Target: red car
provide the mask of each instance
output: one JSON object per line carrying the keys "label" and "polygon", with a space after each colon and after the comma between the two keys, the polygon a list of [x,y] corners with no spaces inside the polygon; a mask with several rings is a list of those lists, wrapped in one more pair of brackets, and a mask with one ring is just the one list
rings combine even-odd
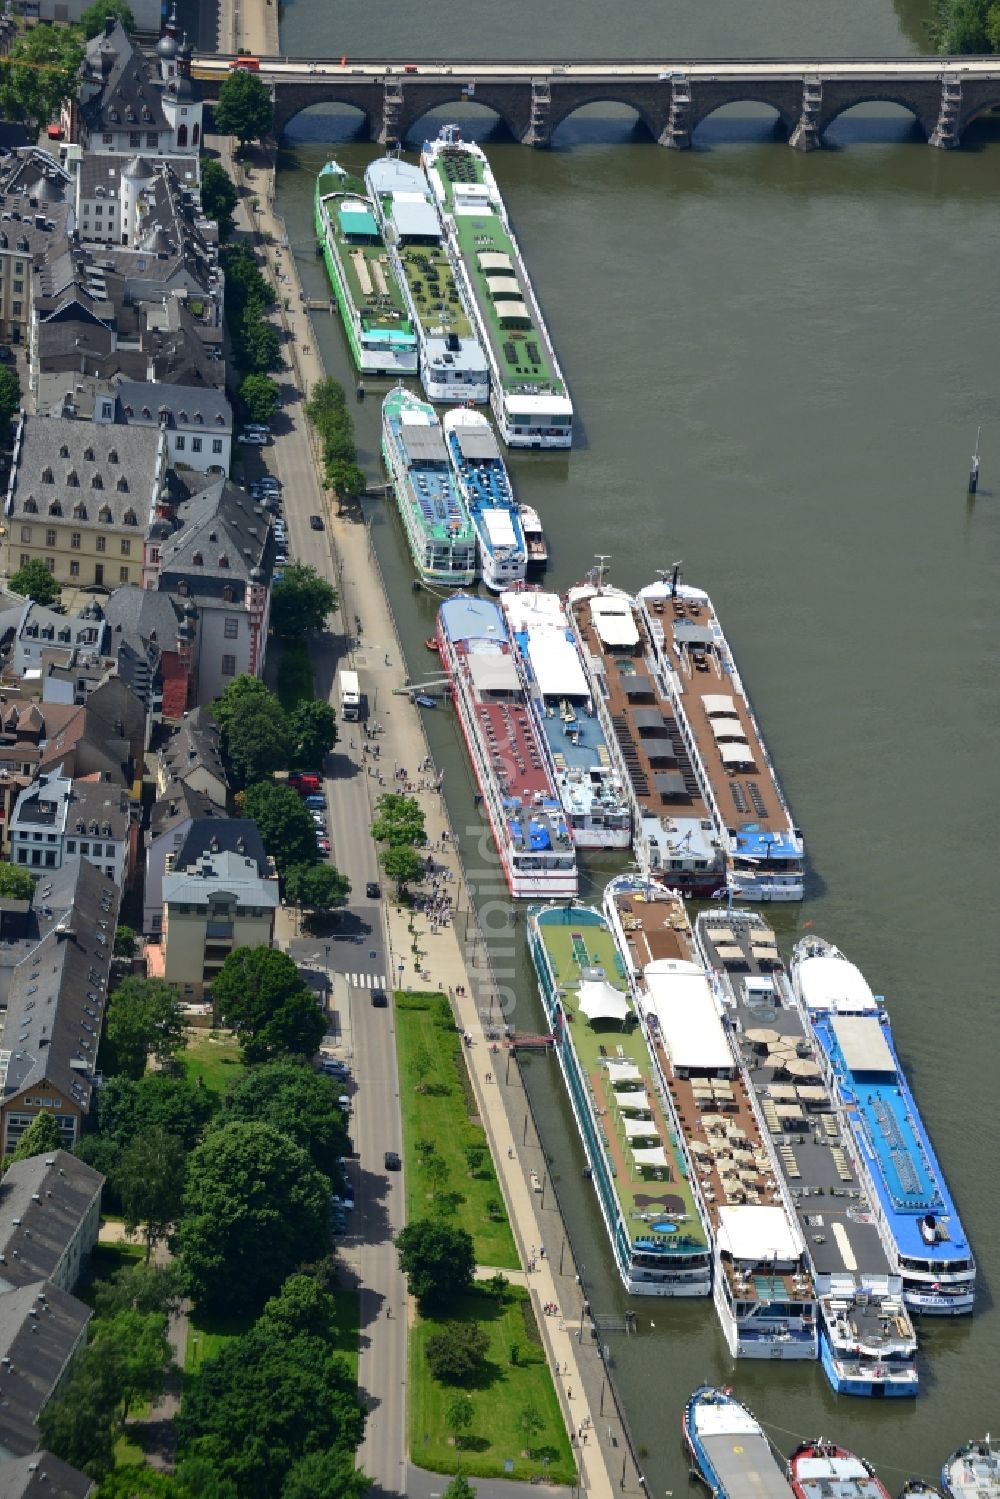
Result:
{"label": "red car", "polygon": [[314,773],[302,772],[300,773],[292,773],[289,777],[289,785],[304,795],[322,793],[322,780],[320,776]]}
{"label": "red car", "polygon": [[325,854],[329,854],[331,851],[331,846],[329,841],[326,837],[321,837],[316,840],[318,848]]}

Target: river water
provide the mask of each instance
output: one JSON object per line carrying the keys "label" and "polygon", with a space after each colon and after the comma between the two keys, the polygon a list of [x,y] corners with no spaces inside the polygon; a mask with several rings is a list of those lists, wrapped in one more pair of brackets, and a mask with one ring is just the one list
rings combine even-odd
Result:
{"label": "river water", "polygon": [[[635,588],[680,558],[686,579],[711,591],[753,696],[813,864],[806,906],[773,913],[786,940],[807,923],[842,946],[889,1001],[899,1045],[980,1262],[980,1310],[965,1324],[924,1323],[921,1397],[911,1404],[836,1399],[817,1366],[731,1366],[710,1303],[637,1305],[639,1336],[608,1341],[652,1495],[685,1482],[677,1427],[684,1398],[700,1379],[732,1380],[782,1447],[822,1432],[869,1456],[894,1492],[908,1473],[933,1479],[950,1449],[998,1424],[997,1323],[991,1293],[998,1271],[996,990],[1000,953],[996,908],[1000,430],[996,396],[998,127],[978,126],[957,154],[927,149],[904,114],[875,104],[841,117],[827,150],[802,157],[777,140],[769,114],[749,106],[717,113],[699,129],[692,152],[668,153],[636,135],[628,112],[607,105],[572,116],[545,153],[490,135],[491,116],[464,109],[462,123],[487,145],[577,405],[579,442],[569,457],[518,456],[511,465],[521,496],[540,510],[554,551],[549,583],[564,589],[607,552],[612,582]],[[707,7],[640,0],[624,9],[586,0],[559,7],[466,0],[460,8],[299,0],[283,13],[283,49],[292,55],[487,56],[879,55],[919,49],[925,12],[912,0]],[[580,1183],[580,1157],[553,1063],[532,1061],[526,1075],[594,1310],[612,1313],[624,1304],[592,1201]],[[312,251],[313,176],[331,150],[357,171],[376,153],[354,137],[358,116],[328,108],[298,117],[284,145],[278,198],[309,295],[327,295],[324,270]],[[380,511],[371,528],[416,675],[428,674],[432,601],[410,594],[412,567],[395,517]],[[468,860],[479,868],[471,780],[450,713],[438,711],[427,724]],[[495,939],[497,963],[518,987],[520,1029],[538,1024],[532,974],[518,932]],[[331,373],[354,384],[338,323],[318,314],[316,331]],[[357,408],[363,458],[377,468],[378,399]],[[977,425],[983,424],[983,483],[975,505],[963,493]],[[506,905],[494,900],[486,918],[504,929]]]}

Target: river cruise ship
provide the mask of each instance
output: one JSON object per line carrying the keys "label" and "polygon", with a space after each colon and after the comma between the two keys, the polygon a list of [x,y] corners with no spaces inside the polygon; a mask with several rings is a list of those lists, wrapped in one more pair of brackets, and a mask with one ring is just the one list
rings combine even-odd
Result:
{"label": "river cruise ship", "polygon": [[708,594],[680,583],[675,577],[640,590],[639,597],[661,666],[678,710],[688,753],[697,770],[717,828],[725,839],[730,862],[729,881],[735,897],[756,902],[802,900],[804,892],[804,847],[801,832],[795,827],[731,651]]}
{"label": "river cruise ship", "polygon": [[605,890],[605,909],[635,988],[638,1013],[662,1085],[678,1124],[687,1168],[712,1236],[714,1301],[729,1351],[734,1358],[813,1361],[818,1355],[816,1302],[800,1229],[784,1197],[751,1090],[744,1079],[712,979],[699,957],[681,896],[626,874],[611,881]]}
{"label": "river cruise ship", "polygon": [[737,1400],[730,1390],[701,1386],[693,1392],[685,1406],[682,1421],[684,1440],[696,1473],[708,1489],[712,1499],[792,1499],[784,1469],[761,1426],[747,1407]]}
{"label": "river cruise ship", "polygon": [[587,1159],[591,1179],[622,1283],[630,1294],[646,1296],[708,1296],[711,1280],[709,1243],[692,1192],[672,1113],[655,1072],[634,1007],[623,962],[605,920],[597,910],[571,903],[532,909],[529,915],[528,941],[559,1064]]}
{"label": "river cruise ship", "polygon": [[462,141],[457,125],[446,125],[435,140],[424,143],[421,160],[437,206],[455,273],[465,292],[489,362],[491,378],[491,403],[503,441],[515,447],[568,448],[572,442],[572,403],[498,187],[484,152],[476,143]]}
{"label": "river cruise ship", "polygon": [[443,422],[450,463],[477,534],[479,569],[483,584],[497,592],[524,580],[527,569],[527,547],[519,506],[514,497],[512,485],[488,418],[479,411],[464,407],[447,411]]}
{"label": "river cruise ship", "polygon": [[821,1438],[801,1443],[789,1457],[788,1468],[789,1481],[796,1499],[890,1499],[889,1492],[878,1478],[870,1463],[832,1442]]}
{"label": "river cruise ship", "polygon": [[1000,1446],[987,1435],[984,1439],[966,1442],[948,1458],[942,1468],[941,1481],[943,1493],[950,1499],[1000,1499]]}
{"label": "river cruise ship", "polygon": [[631,804],[634,845],[639,864],[690,896],[710,897],[726,887],[726,853],[687,749],[682,727],[653,646],[645,613],[633,598],[617,588],[585,585],[569,590],[569,618],[578,639],[611,759],[623,782]]}
{"label": "river cruise ship", "polygon": [[793,990],[818,1046],[824,1075],[848,1133],[892,1270],[901,1275],[904,1297],[911,1310],[934,1315],[960,1315],[973,1311],[976,1269],[973,1253],[894,1047],[889,1018],[881,996],[875,996],[858,968],[832,945],[814,936],[797,943],[790,967]]}
{"label": "river cruise ship", "polygon": [[400,376],[416,374],[418,367],[417,335],[363,184],[349,177],[333,160],[325,165],[317,178],[314,197],[315,230],[357,369],[363,374]]}
{"label": "river cruise ship", "polygon": [[449,678],[456,710],[509,891],[516,898],[542,900],[574,896],[577,890],[577,866],[572,834],[559,801],[544,744],[539,735],[513,655],[507,629],[499,607],[493,601],[462,594],[443,602],[438,612],[437,639],[441,662]]}
{"label": "river cruise ship", "polygon": [[440,424],[433,407],[399,385],[388,393],[383,403],[382,451],[415,565],[422,580],[438,586],[468,586],[476,577],[476,534],[451,469]]}
{"label": "river cruise ship", "polygon": [[870,1397],[911,1396],[917,1394],[916,1335],[902,1295],[901,1277],[889,1264],[848,1135],[844,1131],[779,954],[774,933],[760,914],[726,907],[700,913],[694,927],[702,962],[714,975],[747,1080],[752,1088],[761,1125],[782,1180],[784,1195],[797,1217],[820,1306],[820,1360],[831,1386],[839,1393]]}
{"label": "river cruise ship", "polygon": [[551,753],[557,789],[578,848],[628,849],[631,839],[631,806],[622,776],[613,764],[576,641],[559,595],[531,588],[503,592],[500,599],[536,720]]}
{"label": "river cruise ship", "polygon": [[420,377],[429,400],[454,404],[487,401],[489,393],[489,370],[462,291],[455,281],[437,213],[421,168],[403,162],[395,155],[373,161],[366,170],[365,179],[378,226],[384,238],[418,340]]}

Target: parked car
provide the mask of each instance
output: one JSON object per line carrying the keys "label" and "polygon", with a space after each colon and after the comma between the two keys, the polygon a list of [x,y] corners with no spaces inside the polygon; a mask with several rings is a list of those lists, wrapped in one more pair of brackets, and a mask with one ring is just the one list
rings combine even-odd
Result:
{"label": "parked car", "polygon": [[311,793],[305,797],[305,805],[310,809],[325,810],[326,806],[325,796],[317,792]]}
{"label": "parked car", "polygon": [[256,481],[264,491],[280,493],[283,487],[282,482],[279,478],[266,472]]}
{"label": "parked car", "polygon": [[269,424],[265,423],[252,422],[244,423],[244,430],[249,431],[254,431],[269,435],[271,430]]}
{"label": "parked car", "polygon": [[380,899],[381,894],[379,882],[375,881],[368,881],[366,885],[366,896],[370,899]]}
{"label": "parked car", "polygon": [[331,846],[329,840],[324,836],[317,836],[316,843],[321,852],[328,855],[331,851]]}
{"label": "parked car", "polygon": [[371,1002],[373,1007],[378,1008],[388,1008],[388,997],[386,991],[380,988],[374,988],[371,992]]}
{"label": "parked car", "polygon": [[389,1150],[384,1153],[384,1165],[386,1170],[397,1171],[401,1169],[401,1160],[399,1154],[395,1151]]}
{"label": "parked car", "polygon": [[321,516],[317,514],[311,514],[309,518],[310,527],[315,531],[322,531],[324,528],[324,524]]}
{"label": "parked car", "polygon": [[262,446],[267,445],[270,440],[268,434],[245,430],[238,435],[238,442],[245,445],[253,445]]}
{"label": "parked car", "polygon": [[346,1062],[338,1058],[330,1057],[324,1057],[320,1065],[323,1072],[338,1078],[349,1078],[350,1070]]}
{"label": "parked car", "polygon": [[321,792],[322,780],[318,773],[304,771],[300,772],[294,772],[289,775],[288,782],[291,787],[305,794],[317,794]]}
{"label": "parked car", "polygon": [[348,1094],[342,1093],[337,1100],[338,1105],[345,1114],[351,1113],[351,1099]]}

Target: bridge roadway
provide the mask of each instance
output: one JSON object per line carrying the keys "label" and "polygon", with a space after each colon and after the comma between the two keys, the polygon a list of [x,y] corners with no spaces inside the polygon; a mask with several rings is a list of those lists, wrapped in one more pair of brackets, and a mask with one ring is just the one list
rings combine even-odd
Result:
{"label": "bridge roadway", "polygon": [[[718,108],[744,101],[774,107],[793,146],[804,151],[821,146],[825,130],[842,111],[867,102],[890,102],[911,111],[931,146],[957,147],[968,124],[988,110],[1000,107],[1000,56],[867,58],[566,62],[401,61],[369,58],[318,59],[260,56],[259,76],[273,88],[277,134],[304,108],[335,102],[361,111],[370,139],[383,143],[403,139],[427,111],[470,100],[494,110],[516,139],[527,145],[545,146],[561,121],[584,105],[613,101],[633,108],[656,141],[671,148],[686,148],[697,125]],[[232,54],[205,54],[194,58],[194,72],[210,94],[236,61]]]}

